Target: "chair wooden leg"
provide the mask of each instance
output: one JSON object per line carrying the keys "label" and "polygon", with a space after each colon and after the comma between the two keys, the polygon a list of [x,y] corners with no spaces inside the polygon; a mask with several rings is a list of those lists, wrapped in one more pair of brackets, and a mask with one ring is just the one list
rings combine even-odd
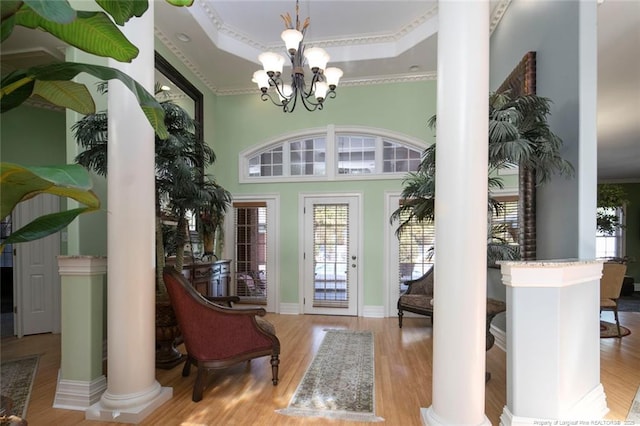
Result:
{"label": "chair wooden leg", "polygon": [[274,386],[278,384],[278,373],[280,360],[279,359],[279,354],[273,354],[271,358],[272,374],[272,381]]}
{"label": "chair wooden leg", "polygon": [[400,328],[402,328],[403,317],[403,313],[401,309],[399,309],[398,312],[399,329]]}
{"label": "chair wooden leg", "polygon": [[621,332],[619,320],[618,314],[617,303],[616,306],[614,308],[614,315],[617,327],[618,335],[619,339],[620,338],[622,337]]}
{"label": "chair wooden leg", "polygon": [[202,366],[198,366],[198,369],[196,379],[194,385],[192,398],[193,402],[199,402],[202,398],[204,388],[206,384],[207,373],[207,369]]}
{"label": "chair wooden leg", "polygon": [[187,355],[183,369],[182,374],[183,377],[188,377],[190,373],[191,363],[192,365],[192,359],[191,357]]}

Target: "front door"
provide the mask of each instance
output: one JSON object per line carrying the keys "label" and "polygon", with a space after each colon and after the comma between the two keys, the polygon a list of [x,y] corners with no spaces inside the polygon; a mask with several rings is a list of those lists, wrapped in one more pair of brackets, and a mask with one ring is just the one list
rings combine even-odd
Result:
{"label": "front door", "polygon": [[358,315],[358,303],[359,219],[359,196],[337,196],[317,197],[304,197],[304,286],[303,313],[337,315]]}
{"label": "front door", "polygon": [[[59,314],[60,292],[60,281],[57,266],[57,256],[60,252],[60,233],[55,233],[45,238],[26,243],[14,244],[16,256],[14,264],[14,293],[16,310],[16,327],[18,336],[58,331],[60,322]],[[15,231],[34,219],[45,214],[59,211],[59,197],[48,195],[40,195],[33,199],[20,203],[15,210],[13,223]]]}

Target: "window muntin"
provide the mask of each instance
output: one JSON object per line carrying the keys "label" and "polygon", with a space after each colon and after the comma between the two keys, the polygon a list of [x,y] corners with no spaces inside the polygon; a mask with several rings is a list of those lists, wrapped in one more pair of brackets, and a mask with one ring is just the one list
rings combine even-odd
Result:
{"label": "window muntin", "polygon": [[417,170],[421,160],[421,152],[417,150],[389,140],[384,140],[383,145],[383,173],[404,173]]}
{"label": "window muntin", "polygon": [[247,151],[240,154],[240,182],[285,181],[298,179],[311,180],[332,180],[378,178],[383,177],[397,179],[404,177],[407,172],[417,171],[424,148],[424,142],[397,135],[385,134],[384,130],[377,135],[375,129],[366,129],[346,128],[338,132],[331,124],[325,134],[319,133],[292,137],[272,143],[261,150]]}
{"label": "window muntin", "polygon": [[[607,259],[614,258],[620,258],[624,257],[623,247],[624,231],[624,227],[617,227],[613,234],[600,231],[596,231],[596,258],[603,258]],[[599,207],[598,211],[609,214],[615,214],[618,218],[618,224],[624,224],[624,210],[622,207],[614,208],[603,208]]]}

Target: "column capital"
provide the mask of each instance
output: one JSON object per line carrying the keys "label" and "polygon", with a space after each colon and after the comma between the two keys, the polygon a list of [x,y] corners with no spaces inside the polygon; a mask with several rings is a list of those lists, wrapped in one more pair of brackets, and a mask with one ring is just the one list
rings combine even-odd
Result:
{"label": "column capital", "polygon": [[100,275],[107,273],[107,257],[103,256],[58,256],[59,273],[63,276],[75,276]]}

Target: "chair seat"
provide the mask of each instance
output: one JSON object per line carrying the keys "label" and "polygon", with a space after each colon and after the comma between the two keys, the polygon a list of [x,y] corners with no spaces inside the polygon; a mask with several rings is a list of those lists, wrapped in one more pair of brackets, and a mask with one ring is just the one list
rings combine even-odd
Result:
{"label": "chair seat", "polygon": [[614,300],[608,298],[604,298],[600,300],[600,307],[607,307],[614,308],[618,305],[617,304]]}
{"label": "chair seat", "polygon": [[433,310],[433,297],[427,296],[423,294],[405,294],[400,297],[400,303],[404,308],[411,307],[418,309],[427,310]]}

